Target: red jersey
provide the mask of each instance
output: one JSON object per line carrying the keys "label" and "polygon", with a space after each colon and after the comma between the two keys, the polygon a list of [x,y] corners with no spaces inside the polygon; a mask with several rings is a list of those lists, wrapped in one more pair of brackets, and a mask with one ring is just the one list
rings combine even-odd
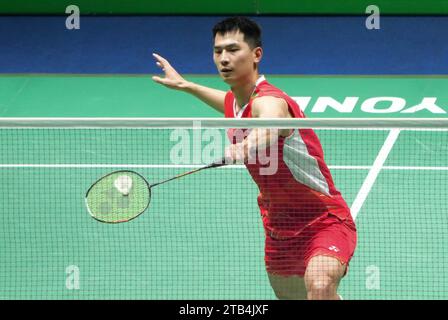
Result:
{"label": "red jersey", "polygon": [[[330,172],[324,160],[323,149],[317,136],[312,129],[294,129],[288,137],[279,137],[278,141],[272,145],[266,150],[266,154],[272,154],[272,148],[277,148],[276,164],[277,168],[273,174],[263,174],[262,170],[273,164],[257,160],[246,164],[247,168],[260,190],[258,201],[266,232],[278,238],[288,238],[297,236],[306,227],[332,214],[342,220],[352,220],[349,208],[340,193],[335,186]],[[267,82],[262,75],[257,82],[254,92],[247,105],[242,108],[237,115],[235,107],[236,103],[233,93],[229,91],[225,98],[225,118],[252,118],[251,107],[254,99],[264,96],[270,96],[284,99],[288,105],[290,114],[297,119],[306,117],[295,101],[285,93]],[[232,143],[239,143],[244,137],[235,138],[235,129],[229,129],[228,134]],[[245,130],[245,135],[249,134],[249,130]]]}

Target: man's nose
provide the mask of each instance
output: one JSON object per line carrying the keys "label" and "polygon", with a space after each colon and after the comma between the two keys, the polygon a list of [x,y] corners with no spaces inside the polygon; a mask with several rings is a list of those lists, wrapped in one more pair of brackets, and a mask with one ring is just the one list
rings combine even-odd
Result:
{"label": "man's nose", "polygon": [[225,66],[226,65],[229,63],[228,55],[224,52],[226,51],[223,51],[220,57],[220,63]]}

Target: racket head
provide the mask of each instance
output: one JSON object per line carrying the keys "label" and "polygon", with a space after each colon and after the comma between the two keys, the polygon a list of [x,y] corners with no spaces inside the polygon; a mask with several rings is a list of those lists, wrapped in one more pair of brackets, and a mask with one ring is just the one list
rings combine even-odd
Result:
{"label": "racket head", "polygon": [[[149,184],[143,176],[133,171],[125,170],[119,170],[108,174],[97,180],[89,189],[86,193],[85,199],[85,203],[88,211],[91,216],[98,221],[106,223],[117,223],[126,222],[136,218],[144,212],[148,208],[151,198],[151,190]],[[128,183],[127,190],[128,194],[126,195],[117,188],[117,181],[125,181]]]}

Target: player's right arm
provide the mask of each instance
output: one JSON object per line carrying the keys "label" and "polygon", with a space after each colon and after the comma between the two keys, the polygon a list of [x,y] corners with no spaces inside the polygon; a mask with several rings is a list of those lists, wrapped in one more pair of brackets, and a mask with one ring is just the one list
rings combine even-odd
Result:
{"label": "player's right arm", "polygon": [[185,80],[170,64],[166,59],[159,55],[154,53],[153,55],[156,60],[156,64],[161,68],[165,75],[165,77],[153,76],[152,79],[156,82],[161,84],[171,89],[175,89],[189,93],[195,96],[218,111],[224,114],[224,103],[226,92],[219,90],[207,87]]}

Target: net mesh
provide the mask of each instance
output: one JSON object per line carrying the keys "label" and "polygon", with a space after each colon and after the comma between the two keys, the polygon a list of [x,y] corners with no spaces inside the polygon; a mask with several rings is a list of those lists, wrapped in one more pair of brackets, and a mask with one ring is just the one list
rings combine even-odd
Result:
{"label": "net mesh", "polygon": [[[0,124],[0,209],[2,216],[0,239],[0,299],[276,299],[265,266],[265,233],[257,200],[259,188],[244,165],[233,165],[205,170],[154,188],[150,207],[143,215],[129,222],[115,225],[103,224],[91,218],[84,204],[85,192],[98,178],[115,170],[133,170],[144,176],[151,184],[207,164],[223,155],[224,148],[228,145],[227,128],[242,127],[241,121],[202,122],[200,128],[148,119],[143,128],[140,122],[126,124],[76,121],[72,125],[56,120],[29,123],[25,120]],[[430,129],[430,124],[413,123],[411,128],[401,128],[399,120],[387,127],[373,120],[359,128],[339,125],[337,120],[323,123],[290,120],[294,128],[312,126],[320,141],[336,187],[352,210],[357,229],[357,246],[338,291],[346,299],[448,299],[447,265],[448,261],[448,198],[446,194],[448,177],[448,133],[446,123],[438,124],[438,129]],[[252,124],[248,122],[243,125],[249,128]]]}

